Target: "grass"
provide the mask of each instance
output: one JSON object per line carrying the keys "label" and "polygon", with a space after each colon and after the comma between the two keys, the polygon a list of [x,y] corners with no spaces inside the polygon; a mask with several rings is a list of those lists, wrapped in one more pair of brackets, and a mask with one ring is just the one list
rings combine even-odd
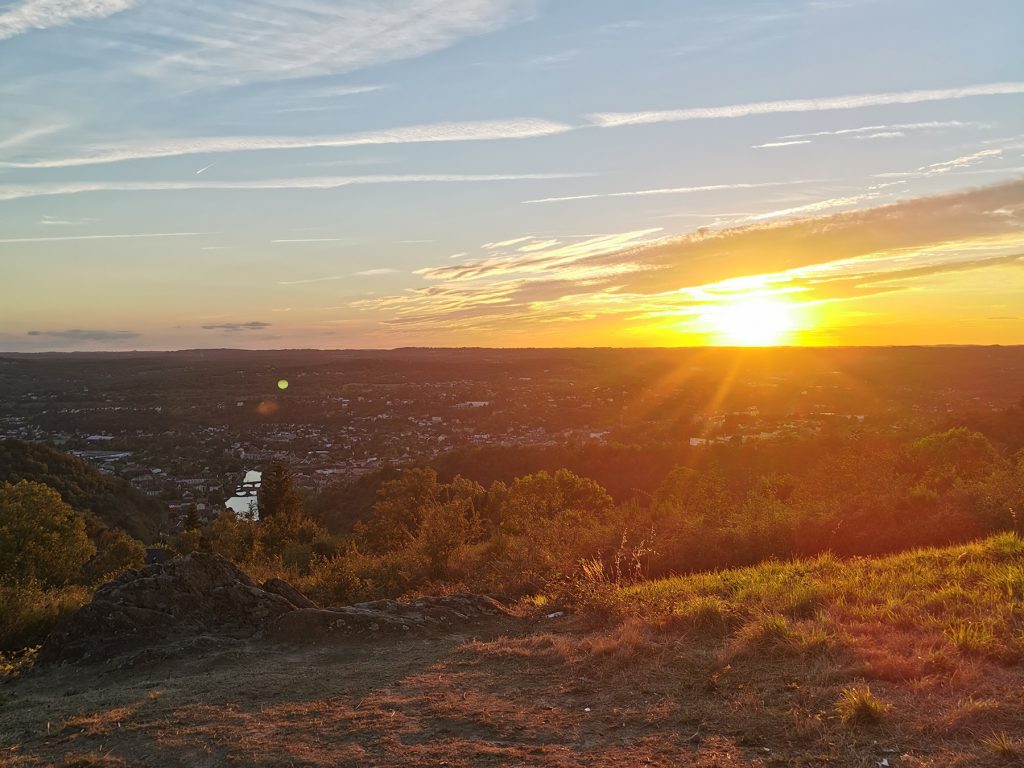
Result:
{"label": "grass", "polygon": [[879,723],[885,714],[890,710],[892,706],[879,701],[872,693],[869,686],[851,686],[843,690],[835,705],[835,712],[844,723],[856,725],[871,725]]}
{"label": "grass", "polygon": [[1012,737],[1004,731],[995,732],[981,740],[984,745],[990,749],[999,757],[1008,760],[1017,758],[1021,752],[1021,741]]}
{"label": "grass", "polygon": [[909,678],[949,663],[954,656],[978,656],[1011,665],[1024,655],[1024,541],[1009,532],[963,546],[921,549],[883,558],[857,558],[843,562],[829,555],[791,562],[769,562],[753,567],[692,575],[619,587],[610,595],[602,595],[599,610],[619,621],[639,616],[662,630],[715,635],[736,647],[778,650],[808,650],[828,645],[875,646],[889,655],[867,653],[866,664],[886,664],[890,676],[900,676],[900,670],[893,668],[893,659],[902,659],[913,668],[904,670]]}

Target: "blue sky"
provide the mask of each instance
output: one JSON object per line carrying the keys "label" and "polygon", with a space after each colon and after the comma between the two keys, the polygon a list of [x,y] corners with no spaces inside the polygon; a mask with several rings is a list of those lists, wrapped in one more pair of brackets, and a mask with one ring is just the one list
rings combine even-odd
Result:
{"label": "blue sky", "polygon": [[[900,307],[918,307],[903,325],[905,342],[1024,340],[1020,231],[1024,161],[1024,58],[1018,48],[1024,8],[1019,2],[908,0],[717,2],[570,0],[305,0],[299,3],[161,0],[15,0],[0,4],[0,259],[0,350],[220,347],[701,343],[706,305],[736,292],[727,281],[755,275],[762,293],[784,272],[791,297],[806,299],[819,343],[873,343],[899,324]],[[1001,192],[943,240],[922,236],[851,252],[832,242],[738,255],[735,238],[779,237],[813,217],[871,233],[873,221],[849,216],[918,200],[1001,184]],[[786,272],[795,268],[833,273],[838,258],[869,260],[873,274],[910,262],[923,271],[850,298],[805,293],[818,279]],[[953,274],[964,285],[964,335],[936,336],[945,319],[935,314]]]}

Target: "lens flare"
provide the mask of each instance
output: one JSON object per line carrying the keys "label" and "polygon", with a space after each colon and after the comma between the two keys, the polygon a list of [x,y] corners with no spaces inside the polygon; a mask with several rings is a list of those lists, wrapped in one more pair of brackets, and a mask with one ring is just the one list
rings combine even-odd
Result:
{"label": "lens flare", "polygon": [[281,390],[286,390],[289,386],[288,380],[284,379],[280,379],[277,383],[277,387]]}

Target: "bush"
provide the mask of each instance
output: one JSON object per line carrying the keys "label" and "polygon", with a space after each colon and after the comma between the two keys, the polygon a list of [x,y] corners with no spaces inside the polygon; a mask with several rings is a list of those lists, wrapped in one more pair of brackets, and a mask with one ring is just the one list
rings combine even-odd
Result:
{"label": "bush", "polygon": [[0,583],[0,651],[8,652],[17,651],[41,643],[50,631],[62,617],[78,609],[90,599],[90,592],[86,587],[77,586],[58,588],[46,588],[34,581],[19,583]]}
{"label": "bush", "polygon": [[104,581],[114,578],[126,570],[138,568],[144,564],[146,551],[145,546],[139,541],[119,530],[115,530],[107,536],[106,546],[84,565],[81,576],[89,583]]}
{"label": "bush", "polygon": [[4,483],[0,486],[0,581],[26,582],[35,580],[50,585],[61,585],[78,576],[81,567],[95,552],[95,547],[87,536],[84,518],[64,502],[56,491],[46,485],[29,481],[21,481],[16,484]]}

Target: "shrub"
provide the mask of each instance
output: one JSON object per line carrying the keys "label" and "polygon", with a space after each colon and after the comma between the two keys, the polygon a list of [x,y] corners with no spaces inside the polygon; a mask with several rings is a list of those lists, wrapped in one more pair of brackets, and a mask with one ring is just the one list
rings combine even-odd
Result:
{"label": "shrub", "polygon": [[89,600],[90,594],[87,588],[79,586],[56,588],[46,588],[38,582],[31,581],[20,583],[0,583],[0,651],[16,651],[41,643],[60,618],[76,610]]}
{"label": "shrub", "polygon": [[0,486],[0,580],[28,582],[36,580],[49,585],[62,585],[77,576],[81,567],[95,552],[95,547],[87,536],[84,518],[64,502],[56,491],[44,484],[28,481],[21,481],[16,484],[4,483]]}
{"label": "shrub", "polygon": [[117,530],[107,536],[108,541],[103,550],[98,553],[83,567],[82,574],[84,579],[90,583],[108,580],[115,577],[126,570],[141,567],[145,561],[145,546],[139,541],[121,531]]}

